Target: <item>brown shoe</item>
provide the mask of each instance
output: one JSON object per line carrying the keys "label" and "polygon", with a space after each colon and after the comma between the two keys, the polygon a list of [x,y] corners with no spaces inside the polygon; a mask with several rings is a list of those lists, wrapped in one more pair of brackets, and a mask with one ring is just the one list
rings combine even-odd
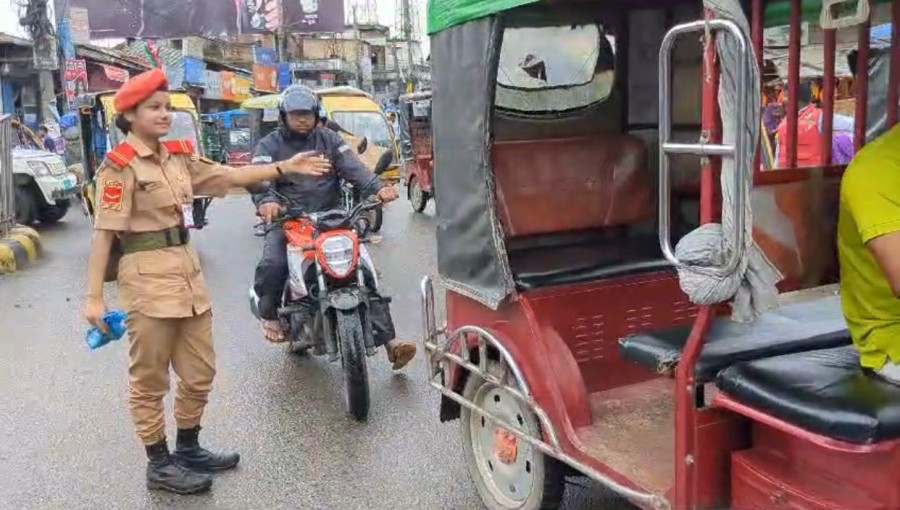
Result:
{"label": "brown shoe", "polygon": [[405,367],[409,362],[413,360],[416,354],[417,350],[416,344],[413,342],[393,340],[386,348],[388,359],[392,364],[392,370],[399,370]]}

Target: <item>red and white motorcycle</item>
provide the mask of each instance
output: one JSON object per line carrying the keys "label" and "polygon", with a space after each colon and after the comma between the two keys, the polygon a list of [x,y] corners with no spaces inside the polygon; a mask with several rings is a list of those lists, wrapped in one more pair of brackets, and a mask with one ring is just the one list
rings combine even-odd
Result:
{"label": "red and white motorcycle", "polygon": [[[345,408],[359,421],[367,419],[370,404],[366,357],[374,355],[376,348],[369,313],[371,300],[390,300],[377,294],[378,282],[374,264],[359,236],[367,227],[365,219],[366,213],[380,207],[381,202],[371,199],[360,203],[348,211],[343,209],[308,214],[289,207],[283,217],[271,224],[268,228],[283,228],[286,236],[289,273],[278,314],[290,343],[289,348],[295,352],[311,351],[315,355],[326,355],[331,362],[340,360],[344,375],[343,393]],[[250,302],[252,313],[259,319],[259,298],[251,287]]]}

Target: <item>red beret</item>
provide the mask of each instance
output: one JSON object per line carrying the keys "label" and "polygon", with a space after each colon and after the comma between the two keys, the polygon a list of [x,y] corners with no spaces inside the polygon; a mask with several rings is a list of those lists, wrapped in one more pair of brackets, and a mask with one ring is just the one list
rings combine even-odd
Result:
{"label": "red beret", "polygon": [[140,74],[139,74],[128,80],[116,93],[114,97],[114,106],[118,112],[122,112],[132,109],[147,99],[154,93],[162,88],[168,88],[168,82],[165,74],[160,68],[155,68]]}

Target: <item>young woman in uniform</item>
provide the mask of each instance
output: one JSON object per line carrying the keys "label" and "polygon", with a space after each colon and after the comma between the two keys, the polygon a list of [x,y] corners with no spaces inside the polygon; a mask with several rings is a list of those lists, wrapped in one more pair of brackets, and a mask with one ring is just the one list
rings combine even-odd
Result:
{"label": "young woman in uniform", "polygon": [[[196,156],[189,141],[160,141],[170,130],[172,120],[166,76],[157,68],[132,78],[115,94],[115,106],[120,113],[115,124],[128,135],[126,141],[110,151],[98,172],[95,223],[88,268],[87,321],[105,331],[102,317],[106,311],[102,293],[106,270],[114,245],[120,256],[117,279],[119,300],[126,313],[129,342],[129,404],[136,432],[145,446],[148,458],[147,487],[186,495],[210,489],[213,480],[209,473],[234,468],[240,460],[238,454],[214,454],[198,445],[200,424],[215,372],[210,303],[197,255],[189,240],[189,228],[193,226],[193,194],[223,197],[233,188],[244,187],[285,174],[321,175],[330,171],[329,161],[305,152],[283,162],[233,169]],[[174,413],[178,429],[174,454],[170,454],[166,440],[163,399],[169,391],[169,365],[178,376]]]}

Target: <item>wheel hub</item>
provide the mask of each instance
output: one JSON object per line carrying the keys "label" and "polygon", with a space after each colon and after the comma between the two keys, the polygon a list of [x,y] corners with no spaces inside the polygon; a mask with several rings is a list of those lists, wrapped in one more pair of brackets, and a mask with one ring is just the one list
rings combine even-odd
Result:
{"label": "wheel hub", "polygon": [[493,446],[494,455],[504,464],[510,465],[516,462],[518,455],[518,438],[513,433],[502,427],[495,427],[493,435],[494,447]]}
{"label": "wheel hub", "polygon": [[[534,489],[535,479],[534,469],[535,457],[532,444],[521,440],[506,428],[495,424],[482,416],[472,413],[470,424],[473,448],[479,471],[486,485],[498,502],[511,509],[518,508],[529,496]],[[487,384],[481,387],[475,397],[475,403],[493,415],[527,434],[534,434],[525,418],[529,412],[512,396],[502,388],[491,387]]]}

